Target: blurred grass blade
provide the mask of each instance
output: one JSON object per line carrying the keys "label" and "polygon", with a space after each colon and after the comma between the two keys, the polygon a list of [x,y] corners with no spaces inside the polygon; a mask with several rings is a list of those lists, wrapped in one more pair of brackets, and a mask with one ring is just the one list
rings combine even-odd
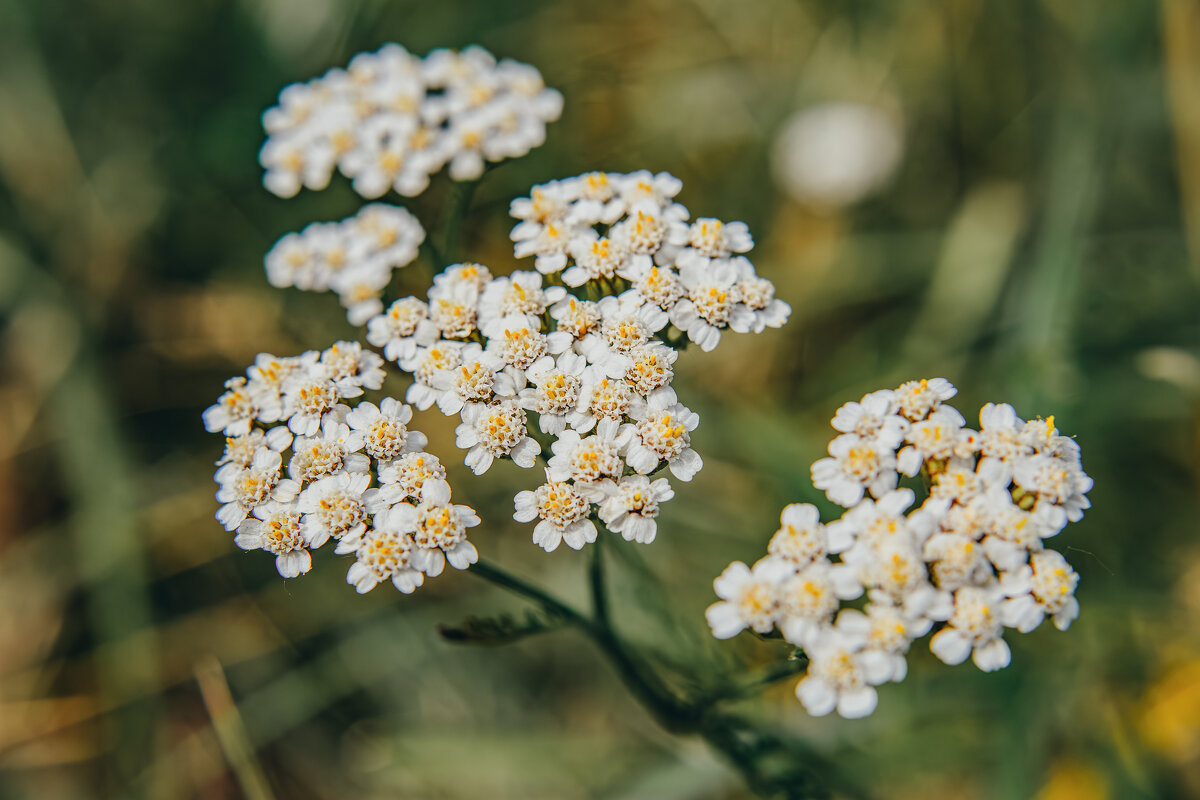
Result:
{"label": "blurred grass blade", "polygon": [[1173,129],[1177,159],[1181,209],[1193,273],[1200,280],[1200,4],[1192,0],[1163,0],[1162,26],[1164,53],[1164,69],[1171,125]]}
{"label": "blurred grass blade", "polygon": [[918,361],[944,351],[947,340],[965,343],[973,340],[987,321],[1004,285],[1016,246],[1025,229],[1025,202],[1020,185],[1009,182],[991,182],[970,190],[951,223],[921,311],[905,345],[906,356]]}
{"label": "blurred grass blade", "polygon": [[272,792],[248,738],[242,718],[234,701],[221,664],[215,656],[210,656],[195,664],[195,675],[207,711],[210,717],[222,751],[237,779],[247,800],[275,800]]}

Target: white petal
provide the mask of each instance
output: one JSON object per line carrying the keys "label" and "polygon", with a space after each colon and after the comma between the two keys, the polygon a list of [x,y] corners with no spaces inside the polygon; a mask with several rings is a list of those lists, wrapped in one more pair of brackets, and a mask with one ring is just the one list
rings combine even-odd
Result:
{"label": "white petal", "polygon": [[837,704],[838,714],[847,719],[856,719],[868,716],[875,710],[878,698],[876,690],[872,687],[864,687],[842,692]]}
{"label": "white petal", "polygon": [[930,642],[930,651],[945,663],[951,665],[961,664],[971,652],[971,643],[959,632],[953,628],[946,628],[933,636]]}

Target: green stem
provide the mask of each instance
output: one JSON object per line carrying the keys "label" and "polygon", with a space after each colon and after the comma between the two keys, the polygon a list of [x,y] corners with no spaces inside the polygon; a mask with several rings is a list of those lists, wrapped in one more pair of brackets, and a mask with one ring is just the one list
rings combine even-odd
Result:
{"label": "green stem", "polygon": [[591,618],[542,590],[482,560],[472,566],[470,572],[536,603],[549,613],[567,619],[591,639],[612,664],[623,684],[666,731],[679,734],[698,734],[727,757],[755,792],[764,797],[810,798],[829,797],[828,785],[837,783],[838,790],[848,797],[864,797],[861,791],[841,778],[826,758],[799,742],[784,740],[739,717],[716,710],[715,705],[803,671],[808,660],[797,657],[730,681],[710,694],[685,699],[669,687],[647,663],[625,645],[611,624],[601,543],[593,545],[588,573],[594,614]]}
{"label": "green stem", "polygon": [[436,274],[444,268],[445,264],[438,249],[433,243],[430,237],[427,235],[420,245],[420,250],[424,252],[426,257],[429,262],[431,276]]}
{"label": "green stem", "polygon": [[808,667],[808,658],[802,654],[783,661],[772,663],[758,670],[730,679],[709,694],[700,699],[699,702],[709,704],[728,699],[736,699],[758,691],[772,684],[802,673]]}
{"label": "green stem", "polygon": [[468,210],[476,188],[480,179],[464,182],[453,182],[452,187],[452,194],[448,213],[443,227],[440,250],[442,258],[441,268],[457,263],[461,234],[462,225]]}
{"label": "green stem", "polygon": [[593,623],[583,614],[559,599],[492,564],[481,559],[470,567],[470,572],[493,584],[533,601],[552,615],[562,617],[579,626],[586,631],[590,631]]}
{"label": "green stem", "polygon": [[603,550],[603,537],[599,537],[590,550],[590,563],[589,574],[593,605],[593,612],[597,625],[604,630],[611,632],[607,595],[604,575]]}

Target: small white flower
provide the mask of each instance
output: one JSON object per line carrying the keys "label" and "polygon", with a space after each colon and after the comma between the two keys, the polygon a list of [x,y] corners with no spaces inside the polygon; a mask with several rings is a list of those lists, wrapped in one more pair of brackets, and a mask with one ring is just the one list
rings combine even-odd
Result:
{"label": "small white flower", "polygon": [[370,461],[366,454],[358,452],[363,446],[362,436],[352,432],[348,426],[340,422],[332,415],[327,414],[317,435],[309,437],[296,437],[293,446],[293,453],[288,466],[288,474],[291,479],[300,483],[311,482],[326,476],[343,472],[366,472],[370,467]]}
{"label": "small white flower", "polygon": [[587,417],[576,410],[582,385],[581,377],[586,367],[585,359],[573,353],[565,353],[556,360],[550,356],[544,356],[530,366],[526,373],[531,385],[521,390],[517,398],[523,407],[538,413],[538,425],[544,433],[558,436],[569,424],[579,427],[587,424]]}
{"label": "small white flower", "polygon": [[561,354],[571,346],[571,339],[568,333],[554,332],[548,336],[529,326],[525,316],[513,316],[499,321],[493,328],[487,348],[488,352],[499,358],[503,363],[521,372],[527,371],[541,356]]}
{"label": "small white flower", "polygon": [[568,333],[574,341],[580,341],[599,326],[602,318],[600,313],[598,303],[580,300],[572,296],[567,296],[550,307],[549,311],[550,315],[556,322],[556,332]]}
{"label": "small white flower", "polygon": [[1024,633],[1037,628],[1046,616],[1051,616],[1058,630],[1066,630],[1079,613],[1079,604],[1074,595],[1079,577],[1060,553],[1051,549],[1032,554],[1028,565],[1001,578],[1001,587],[1010,598],[1004,602],[1002,611],[1006,624]]}
{"label": "small white flower", "polygon": [[245,468],[251,467],[256,453],[262,450],[270,450],[279,453],[291,446],[293,436],[285,426],[275,426],[264,431],[255,428],[247,434],[234,437],[227,437],[225,449],[221,459],[215,463],[219,466],[230,464]]}
{"label": "small white flower", "polygon": [[346,423],[361,439],[362,447],[366,454],[382,462],[395,460],[407,452],[423,450],[427,443],[426,437],[418,431],[411,431],[406,427],[412,416],[412,409],[393,398],[384,398],[379,407],[369,402],[361,403],[346,415]]}
{"label": "small white flower", "polygon": [[770,540],[767,554],[793,562],[798,567],[804,566],[826,555],[828,546],[825,528],[819,521],[819,513],[816,507],[810,504],[790,504],[783,509],[780,520],[780,527]]}
{"label": "small white flower", "polygon": [[514,242],[514,257],[522,258],[535,255],[535,268],[539,273],[549,275],[563,270],[568,260],[568,249],[572,240],[573,229],[560,220],[548,219],[543,222],[526,221],[519,224],[514,228],[510,235]]}
{"label": "small white flower", "polygon": [[831,552],[840,552],[855,544],[843,557],[854,561],[861,554],[876,551],[888,544],[915,545],[923,541],[932,530],[933,520],[903,515],[916,499],[914,493],[908,489],[896,489],[883,494],[876,500],[865,498],[845,513],[841,519],[829,524],[827,534]]}
{"label": "small white flower", "polygon": [[982,585],[990,582],[993,577],[993,571],[984,549],[976,539],[970,536],[956,533],[939,533],[932,536],[925,542],[923,555],[929,565],[935,583],[942,591],[954,591],[965,586]]}
{"label": "small white flower", "polygon": [[860,402],[848,402],[839,408],[832,421],[832,426],[841,433],[854,433],[863,438],[875,438],[885,447],[895,448],[902,442],[909,427],[908,421],[897,414],[898,406],[894,392],[890,390],[880,390],[864,396]]}
{"label": "small white flower", "polygon": [[908,381],[895,390],[895,398],[900,412],[911,421],[919,421],[957,393],[957,389],[947,380],[939,378]]}
{"label": "small white flower", "polygon": [[403,529],[409,528],[408,520],[410,516],[415,547],[411,555],[411,564],[429,577],[435,577],[442,572],[447,561],[456,569],[465,569],[478,560],[477,550],[466,538],[466,529],[479,525],[480,519],[471,507],[464,505],[452,505],[445,503],[423,503],[415,507],[404,505],[395,507],[397,511],[404,510],[404,515],[394,515],[395,523]]}
{"label": "small white flower", "polygon": [[669,267],[632,259],[618,274],[631,282],[632,286],[622,297],[628,296],[640,305],[653,305],[668,313],[687,292],[677,273]]}
{"label": "small white flower", "polygon": [[274,450],[266,449],[255,452],[250,466],[244,467],[230,462],[217,471],[216,478],[220,486],[216,496],[217,500],[223,504],[215,516],[227,530],[235,530],[254,509],[273,499],[285,501],[289,498],[276,491],[279,483],[280,453]]}
{"label": "small white flower", "polygon": [[1003,597],[996,585],[984,587],[964,587],[954,592],[954,611],[948,625],[931,638],[930,649],[938,658],[950,665],[960,664],[970,655],[981,670],[988,672],[1006,667],[1011,661],[1011,651],[1002,637],[1001,607]]}
{"label": "small white flower", "polygon": [[643,259],[648,264],[650,260],[648,256],[635,256],[627,251],[623,242],[596,236],[589,230],[590,235],[586,234],[572,238],[567,245],[567,251],[576,263],[563,272],[562,279],[567,286],[576,287],[582,286],[590,281],[612,280],[627,262],[635,258]]}
{"label": "small white flower", "polygon": [[844,718],[855,719],[870,715],[876,707],[878,698],[875,686],[888,680],[893,671],[891,660],[879,651],[868,648],[866,637],[839,626],[823,629],[807,650],[810,660],[806,676],[796,686],[796,696],[812,716],[824,716],[835,710]]}
{"label": "small white flower", "polygon": [[407,595],[423,584],[424,575],[410,566],[415,544],[410,533],[396,530],[375,528],[368,531],[359,539],[355,551],[356,559],[347,572],[347,582],[353,585],[360,594],[368,592],[381,582],[390,580],[399,591]]}
{"label": "small white flower", "polygon": [[414,376],[414,382],[407,391],[406,400],[419,410],[424,410],[432,406],[443,393],[433,386],[435,377],[445,371],[452,370],[463,362],[461,353],[463,345],[453,342],[438,341],[428,347],[418,347],[412,356],[400,362],[401,368]]}
{"label": "small white flower", "polygon": [[[609,179],[614,183],[614,188],[627,208],[634,212],[638,209],[652,209],[658,211],[671,208],[673,199],[682,188],[682,181],[666,172],[653,174],[646,170],[641,170],[624,175],[610,175]],[[677,215],[684,219],[687,215],[686,210],[679,206],[682,211]]]}
{"label": "small white flower", "polygon": [[472,336],[479,327],[478,309],[480,294],[473,284],[463,281],[446,284],[444,290],[437,287],[429,291],[429,308],[430,320],[444,338],[464,340]]}
{"label": "small white flower", "polygon": [[699,424],[699,415],[677,402],[675,392],[668,387],[652,393],[644,409],[635,415],[636,424],[635,433],[626,455],[627,464],[639,474],[650,474],[665,460],[674,476],[683,481],[690,481],[703,466],[702,458],[690,445],[690,434]]}
{"label": "small white flower", "polygon": [[1019,459],[1032,453],[1032,447],[1024,440],[1023,431],[1025,423],[1016,414],[1011,405],[988,403],[980,410],[980,419],[981,429],[979,434],[980,448],[983,455],[1014,463]]}
{"label": "small white flower", "polygon": [[322,368],[289,379],[283,394],[283,417],[287,419],[289,428],[298,436],[309,436],[319,430],[323,416],[337,405],[341,395],[335,383],[329,379],[327,371]]}
{"label": "small white flower", "polygon": [[669,237],[670,244],[681,248],[676,257],[676,262],[681,268],[693,263],[700,267],[706,266],[711,260],[729,257],[734,254],[746,253],[753,248],[753,242],[746,224],[742,222],[727,223],[711,218],[699,218],[690,225],[678,223],[672,227]]}
{"label": "small white flower", "polygon": [[321,369],[317,364],[320,356],[319,352],[314,350],[295,357],[279,357],[266,353],[261,353],[256,357],[255,363],[246,371],[250,378],[250,384],[247,388],[252,392],[255,403],[259,409],[258,420],[262,422],[275,422],[283,418],[283,396],[285,388],[292,380]]}
{"label": "small white flower", "polygon": [[701,268],[693,263],[681,269],[680,278],[687,294],[671,310],[669,320],[707,353],[719,344],[722,329],[730,328],[737,332],[750,332],[755,319],[752,311],[740,302],[737,271],[729,261],[720,260]]}
{"label": "small white flower", "polygon": [[437,457],[427,452],[413,452],[407,453],[379,468],[378,473],[381,494],[388,496],[396,501],[412,498],[422,501],[434,502],[434,497],[449,496],[449,486],[445,483],[446,472]]}
{"label": "small white flower", "polygon": [[462,410],[463,423],[456,428],[456,446],[468,450],[465,462],[475,474],[482,474],[488,470],[496,458],[507,456],[520,467],[531,468],[541,450],[537,442],[527,435],[526,412],[514,401],[508,400],[486,405],[469,405]]}
{"label": "small white flower", "polygon": [[812,476],[815,487],[824,490],[831,501],[847,507],[857,504],[868,490],[877,498],[895,487],[897,479],[894,450],[872,439],[866,439],[856,434],[851,433],[839,436],[830,443],[828,450],[831,457],[818,460],[812,467]]}
{"label": "small white flower", "polygon": [[499,358],[483,349],[479,344],[472,343],[464,346],[459,353],[459,363],[449,369],[444,369],[433,376],[431,384],[439,393],[436,402],[443,414],[450,416],[458,413],[468,406],[489,403],[495,396],[508,397],[514,396],[518,388],[510,374],[504,371],[505,365]]}
{"label": "small white flower", "polygon": [[1082,511],[1091,505],[1083,495],[1092,487],[1092,481],[1077,465],[1063,459],[1047,455],[1032,455],[1013,462],[1013,478],[1021,488],[1038,494],[1040,504],[1045,502],[1066,507],[1074,503],[1078,512],[1070,521],[1076,521],[1082,517]]}
{"label": "small white flower", "polygon": [[291,503],[269,502],[254,509],[254,518],[243,521],[237,528],[235,544],[243,550],[260,549],[276,555],[276,567],[281,577],[290,578],[306,573],[311,569],[312,561],[302,533],[301,512]]}
{"label": "small white flower", "polygon": [[480,294],[492,279],[492,275],[487,267],[481,264],[468,262],[452,265],[447,267],[440,273],[434,276],[433,285],[430,294],[437,297],[448,297],[453,295],[457,292],[466,292],[467,296]]}
{"label": "small white flower", "polygon": [[626,465],[620,455],[632,435],[631,426],[621,426],[607,419],[598,426],[594,435],[583,438],[574,430],[564,430],[551,446],[553,454],[548,463],[548,476],[551,481],[573,480],[578,484],[595,483],[605,478],[619,476]]}
{"label": "small white flower", "polygon": [[228,436],[241,436],[249,433],[253,422],[259,414],[259,409],[252,396],[245,377],[234,377],[225,383],[226,391],[215,404],[203,412],[203,421],[208,432],[222,432]]}
{"label": "small white flower", "polygon": [[941,406],[924,419],[910,425],[904,437],[910,445],[900,451],[897,456],[897,469],[903,474],[911,476],[916,475],[924,462],[931,459],[948,460],[957,454],[970,455],[970,448],[964,453],[959,449],[964,437],[963,425],[965,421],[959,412],[948,406]]}
{"label": "small white flower", "polygon": [[[510,203],[510,216],[522,221],[543,224],[552,221],[559,221],[565,218],[575,198],[568,193],[566,184],[558,180],[532,187],[530,198],[517,198]],[[514,228],[513,241],[521,239]]]}
{"label": "small white flower", "polygon": [[715,637],[719,639],[729,639],[748,628],[760,634],[767,634],[773,629],[779,612],[778,584],[794,572],[794,565],[781,559],[768,557],[759,560],[752,569],[741,562],[733,562],[714,581],[714,590],[721,601],[709,606],[706,611],[706,618]]}
{"label": "small white flower", "polygon": [[840,611],[837,620],[837,627],[852,634],[863,636],[867,639],[866,648],[883,654],[890,666],[885,680],[899,682],[907,675],[907,663],[904,656],[913,640],[925,635],[931,629],[932,621],[926,617],[915,615],[901,607],[874,601],[866,607],[865,612],[847,608]]}
{"label": "small white flower", "polygon": [[626,540],[649,544],[655,539],[657,529],[656,520],[660,504],[674,497],[674,492],[666,478],[661,478],[652,482],[647,477],[640,475],[624,476],[616,481],[604,481],[599,489],[605,496],[599,507],[599,516],[609,530],[621,534]]}
{"label": "small white flower", "polygon": [[648,397],[656,391],[668,387],[674,377],[673,366],[679,355],[678,351],[659,342],[651,342],[631,348],[626,354],[629,359],[629,365],[623,376],[636,394],[642,397]]}
{"label": "small white flower", "polygon": [[627,293],[618,298],[609,296],[602,299],[597,306],[602,318],[599,327],[580,341],[576,349],[611,377],[622,377],[628,371],[630,364],[629,352],[649,342],[652,335],[667,325],[667,314],[654,305],[641,305],[637,298]]}
{"label": "small white flower", "polygon": [[643,414],[644,401],[634,391],[631,385],[623,379],[608,377],[600,367],[593,365],[586,368],[581,375],[581,384],[576,409],[578,413],[571,418],[572,425],[581,432],[587,432],[601,422],[608,421],[615,424],[619,423],[627,416],[637,417]]}
{"label": "small white flower", "polygon": [[537,272],[517,271],[506,277],[494,278],[483,291],[479,300],[479,327],[485,335],[492,336],[495,324],[511,315],[525,316],[526,326],[536,330],[540,330],[542,316],[549,307],[565,297],[566,289],[554,286],[542,288],[542,275]]}
{"label": "small white flower", "polygon": [[520,491],[514,498],[514,519],[519,522],[528,522],[538,517],[542,518],[533,531],[533,542],[549,552],[554,551],[562,541],[576,551],[596,540],[597,532],[594,524],[588,517],[591,502],[572,485],[565,482],[549,481],[533,491]]}
{"label": "small white flower", "polygon": [[864,589],[857,579],[854,568],[846,564],[832,564],[822,558],[802,568],[795,574],[782,580],[778,586],[779,617],[776,624],[786,640],[798,646],[808,647],[833,619],[841,601],[853,599],[861,595]]}
{"label": "small white flower", "polygon": [[397,362],[413,357],[418,346],[429,346],[437,339],[438,329],[428,318],[428,305],[412,296],[394,301],[384,313],[368,320],[366,338],[370,344],[382,348],[385,358]]}
{"label": "small white flower", "polygon": [[860,580],[870,591],[872,602],[882,602],[900,607],[913,616],[927,617],[931,619],[946,619],[950,614],[950,593],[938,591],[928,580],[927,569],[920,552],[909,544],[901,542],[893,542],[882,546],[868,558],[856,559],[853,563],[857,569]]}
{"label": "small white flower", "polygon": [[374,390],[379,389],[382,385],[385,374],[382,368],[383,359],[372,351],[364,350],[358,342],[341,341],[336,343],[322,353],[320,363],[326,367],[330,378],[334,383],[342,397],[354,397],[362,394],[363,388]]}
{"label": "small white flower", "polygon": [[321,547],[329,538],[354,540],[365,531],[368,515],[364,495],[370,482],[370,476],[366,473],[339,473],[319,480],[304,489],[299,496],[297,508],[304,513],[303,532],[306,541],[311,548]]}

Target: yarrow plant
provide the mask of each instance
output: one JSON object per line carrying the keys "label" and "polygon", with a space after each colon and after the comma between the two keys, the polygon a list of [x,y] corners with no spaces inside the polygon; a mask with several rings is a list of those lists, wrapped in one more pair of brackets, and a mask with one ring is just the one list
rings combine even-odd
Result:
{"label": "yarrow plant", "polygon": [[[839,434],[813,469],[813,484],[848,511],[825,526],[812,505],[789,505],[763,559],[751,567],[735,562],[714,583],[720,600],[706,612],[714,635],[725,640],[747,629],[789,641],[794,652],[759,675],[697,678],[698,689],[679,691],[618,634],[608,607],[602,550],[606,536],[644,545],[656,541],[662,507],[704,467],[693,438],[701,420],[675,390],[675,364],[690,346],[710,352],[729,334],[755,334],[785,325],[791,310],[749,260],[754,241],[746,224],[692,216],[679,201],[683,183],[665,172],[593,172],[543,184],[511,202],[513,256],[532,267],[501,274],[494,264],[442,263],[418,219],[402,207],[373,202],[342,222],[316,223],[281,238],[265,257],[271,285],[334,293],[364,337],[287,358],[261,353],[202,416],[206,428],[227,438],[216,472],[218,519],[241,549],[267,551],[285,579],[313,569],[313,552],[326,545],[349,560],[345,580],[363,593],[385,582],[408,594],[453,566],[532,600],[544,614],[530,626],[493,620],[483,638],[495,641],[566,625],[576,625],[608,656],[632,692],[671,730],[698,732],[730,758],[756,790],[803,797],[840,782],[835,768],[806,751],[800,755],[719,704],[806,669],[796,693],[810,714],[868,715],[877,705],[876,685],[904,678],[909,644],[937,627],[930,648],[948,664],[972,659],[984,671],[1009,663],[1004,629],[1031,630],[1049,616],[1062,629],[1077,615],[1074,571],[1042,542],[1082,515],[1089,487],[1074,441],[1059,435],[1051,420],[1023,423],[1009,406],[985,406],[976,432],[945,402],[955,391],[945,379],[914,382],[843,405],[832,423]],[[444,166],[454,181],[479,180],[487,163],[522,155],[542,142],[563,101],[533,67],[495,58],[482,49],[438,50],[421,59],[389,44],[311,82],[287,87],[263,119],[268,138],[260,153],[265,188],[282,197],[326,186],[337,169],[364,198],[420,194]],[[486,561],[466,534],[482,522],[474,508],[454,503],[443,465],[413,424],[414,413],[434,410],[457,421],[455,444],[476,476],[507,460],[534,476],[504,513],[532,526],[532,543],[547,551],[588,548],[592,609],[588,614]],[[423,247],[436,271],[423,297],[389,294],[394,271],[417,262]],[[409,377],[404,399],[381,395],[387,369]],[[769,774],[762,762],[781,749],[796,763],[785,775]],[[450,212],[441,252],[450,252],[464,204]],[[922,504],[900,481],[920,475],[928,489]]]}
{"label": "yarrow plant", "polygon": [[[878,685],[905,678],[909,645],[936,628],[929,647],[945,664],[958,665],[969,657],[984,672],[1007,667],[1011,659],[1004,630],[1031,631],[1049,617],[1064,631],[1080,612],[1074,593],[1079,578],[1063,556],[1043,543],[1083,516],[1092,482],[1081,468],[1078,444],[1059,433],[1052,418],[1023,422],[1009,405],[988,404],[979,412],[980,430],[969,429],[960,413],[945,403],[957,391],[946,379],[910,381],[893,390],[881,390],[840,407],[831,424],[840,433],[829,445],[829,456],[812,464],[813,484],[847,512],[824,526],[814,505],[794,504],[785,508],[766,555],[752,567],[733,562],[713,584],[720,599],[706,612],[714,636],[727,639],[748,628],[763,635],[776,631],[808,656],[808,672],[795,688],[798,699],[816,717],[836,710],[844,717],[863,717],[876,709]],[[900,478],[919,475],[929,486],[928,496],[918,507],[913,489],[899,487]],[[860,609],[844,606],[864,594],[868,601]]]}

